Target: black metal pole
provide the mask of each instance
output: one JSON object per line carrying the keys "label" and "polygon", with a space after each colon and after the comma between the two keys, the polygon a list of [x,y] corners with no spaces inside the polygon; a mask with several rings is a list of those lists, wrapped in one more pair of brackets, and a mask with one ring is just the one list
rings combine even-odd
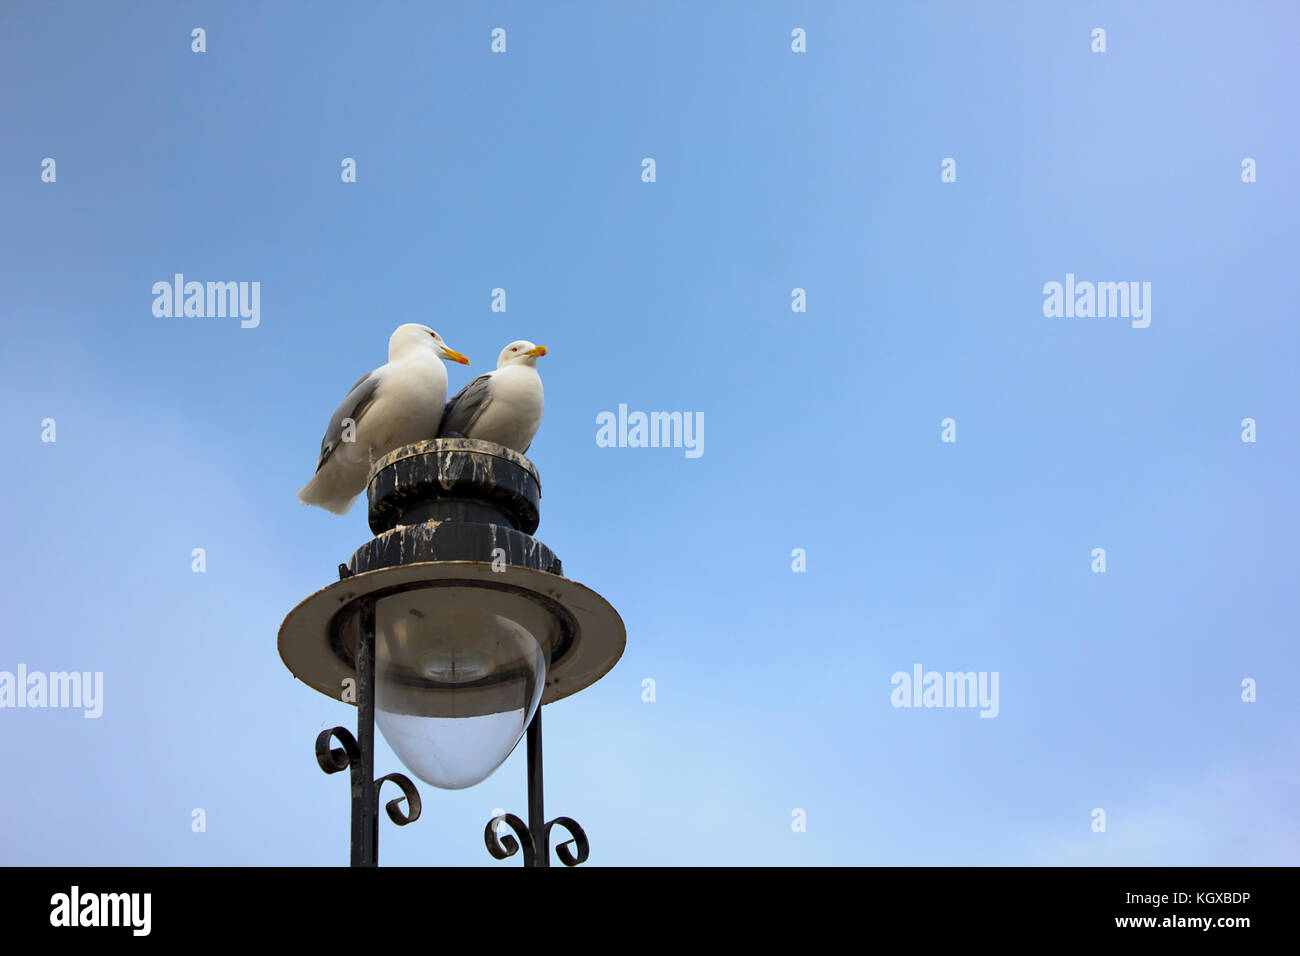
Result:
{"label": "black metal pole", "polygon": [[542,747],[542,707],[539,703],[527,730],[528,824],[535,848],[533,867],[549,867],[549,839],[544,808],[543,756]]}
{"label": "black metal pole", "polygon": [[374,784],[375,628],[375,600],[368,596],[361,602],[356,660],[358,724],[357,738],[361,757],[360,766],[352,777],[352,866],[377,866],[378,818],[378,802]]}
{"label": "black metal pole", "polygon": [[[390,801],[385,807],[390,818],[397,826],[405,826],[420,818],[422,807],[418,792],[408,777],[401,773],[390,773],[376,781],[374,775],[375,651],[375,597],[364,597],[358,606],[358,643],[356,657],[358,726],[356,737],[342,726],[320,732],[315,747],[318,764],[325,773],[332,774],[349,768],[351,791],[350,840],[350,865],[356,867],[377,867],[379,828],[378,802],[383,783],[390,780],[402,790],[402,797]],[[339,565],[340,580],[351,576],[346,565]],[[335,739],[343,746],[336,748],[331,745]],[[404,798],[407,803],[404,811],[401,805]]]}

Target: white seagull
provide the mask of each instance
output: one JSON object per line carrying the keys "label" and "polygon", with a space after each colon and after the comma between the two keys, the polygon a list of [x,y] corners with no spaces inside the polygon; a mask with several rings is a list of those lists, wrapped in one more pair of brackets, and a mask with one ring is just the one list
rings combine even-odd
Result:
{"label": "white seagull", "polygon": [[469,359],[448,347],[436,332],[424,325],[409,323],[399,326],[389,339],[388,363],[366,374],[355,384],[334,413],[323,438],[315,476],[297,493],[299,501],[344,515],[364,488],[373,462],[399,446],[436,437],[442,419],[447,387],[447,373],[442,358],[469,365]]}
{"label": "white seagull", "polygon": [[505,347],[500,354],[496,370],[476,377],[449,401],[443,414],[439,437],[463,437],[493,442],[522,453],[527,451],[540,425],[544,404],[543,386],[536,365],[538,358],[547,354],[547,348],[520,339]]}

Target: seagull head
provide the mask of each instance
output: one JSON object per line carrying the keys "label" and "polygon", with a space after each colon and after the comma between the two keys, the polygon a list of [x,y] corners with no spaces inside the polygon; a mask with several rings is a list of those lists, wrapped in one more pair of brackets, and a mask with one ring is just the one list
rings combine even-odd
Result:
{"label": "seagull head", "polygon": [[511,365],[524,365],[535,367],[538,358],[547,354],[546,346],[537,346],[527,340],[518,340],[506,346],[500,354],[497,365],[498,369]]}
{"label": "seagull head", "polygon": [[425,325],[414,323],[407,323],[398,327],[389,339],[389,361],[395,361],[417,349],[424,348],[432,348],[439,358],[446,359],[468,366],[471,362],[467,357],[447,346],[439,334]]}

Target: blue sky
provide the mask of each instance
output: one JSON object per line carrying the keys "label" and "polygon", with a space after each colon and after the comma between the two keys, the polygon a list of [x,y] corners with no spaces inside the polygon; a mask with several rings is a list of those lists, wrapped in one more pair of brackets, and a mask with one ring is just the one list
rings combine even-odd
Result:
{"label": "blue sky", "polygon": [[[1295,864],[1300,858],[1297,652],[1297,145],[1297,12],[1291,4],[594,4],[145,4],[122,7],[66,3],[0,7],[0,402],[3,433],[0,671],[103,671],[104,713],[0,708],[0,861],[23,864],[339,864],[347,861],[347,784],[315,766],[313,737],[355,713],[294,681],[275,651],[279,622],[368,537],[363,506],[342,519],[296,503],[331,412],[353,380],[382,361],[397,324],[426,322],[475,364],[450,370],[455,390],[517,337],[545,344],[546,419],[531,450],[545,493],[539,537],[624,616],[628,650],[616,669],[586,692],[546,708],[547,810],[583,823],[597,864]],[[459,793],[422,788],[426,816],[404,831],[383,823],[382,863],[495,865],[480,836],[494,809],[526,810],[523,749],[482,785]],[[1043,285],[1070,272],[1082,280],[1151,282],[1151,323],[1043,316]],[[199,281],[260,281],[261,320],[154,317],[152,285],[179,272]],[[705,451],[597,447],[595,418],[619,407],[704,413]],[[891,674],[923,669],[999,673],[999,710],[891,707]],[[507,52],[489,51],[492,28],[506,29]],[[342,158],[357,160],[357,183],[341,182]],[[206,29],[206,53],[191,52],[192,28]],[[507,312],[491,311],[491,289],[506,289]],[[792,29],[806,30],[807,53],[791,52]],[[382,746],[376,772],[402,769]]]}

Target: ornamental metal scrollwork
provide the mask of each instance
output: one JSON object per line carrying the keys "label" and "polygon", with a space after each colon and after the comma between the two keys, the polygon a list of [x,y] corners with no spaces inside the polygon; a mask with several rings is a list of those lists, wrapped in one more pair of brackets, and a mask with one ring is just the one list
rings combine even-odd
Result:
{"label": "ornamental metal scrollwork", "polygon": [[[402,773],[391,773],[372,781],[370,768],[354,735],[344,727],[335,727],[319,733],[315,743],[315,753],[318,764],[325,773],[332,774],[350,770],[352,801],[352,866],[375,866],[378,862],[379,825],[377,816],[383,784],[390,781],[399,787],[401,795],[387,802],[385,808],[390,819],[398,826],[406,826],[420,818],[422,807],[419,793],[410,779]],[[341,746],[332,746],[337,741]]]}
{"label": "ornamental metal scrollwork", "polygon": [[[484,832],[485,843],[490,854],[497,860],[503,860],[516,854],[522,847],[525,867],[534,867],[536,855],[535,845],[528,827],[517,815],[506,813],[493,818],[488,823]],[[497,827],[504,821],[514,832],[517,837],[506,834],[503,840],[499,838]]]}
{"label": "ornamental metal scrollwork", "polygon": [[[376,780],[374,787],[376,802],[378,802],[380,792],[385,781],[392,781],[402,790],[403,796],[390,800],[385,806],[389,817],[397,826],[405,826],[419,819],[422,808],[419,792],[408,777],[400,773],[390,773]],[[407,812],[403,812],[400,805],[404,798],[407,802]]]}
{"label": "ornamental metal scrollwork", "polygon": [[[558,824],[568,831],[572,839],[560,844],[555,847],[556,852],[563,864],[567,867],[577,866],[589,859],[589,842],[585,833],[579,824],[571,818],[565,817],[558,817],[546,824],[547,842],[549,846],[551,828]],[[576,855],[568,848],[572,845],[577,845]]]}
{"label": "ornamental metal scrollwork", "polygon": [[[318,763],[323,771],[328,774],[336,773],[348,768],[350,764],[360,760],[360,748],[354,736],[345,727],[335,727],[319,733],[315,745],[315,751]],[[343,748],[331,748],[331,738],[337,738]]]}
{"label": "ornamental metal scrollwork", "polygon": [[[528,828],[522,819],[515,815],[506,813],[491,819],[485,829],[485,842],[488,850],[495,859],[504,860],[523,849],[525,867],[534,867],[537,861],[536,845]],[[558,824],[572,837],[554,848],[564,866],[571,867],[579,865],[587,860],[590,854],[589,841],[582,827],[570,817],[557,817],[545,825],[546,842],[549,847],[551,829]],[[501,822],[507,823],[519,839],[508,834],[501,838],[496,830]],[[569,847],[576,847],[576,852]]]}

